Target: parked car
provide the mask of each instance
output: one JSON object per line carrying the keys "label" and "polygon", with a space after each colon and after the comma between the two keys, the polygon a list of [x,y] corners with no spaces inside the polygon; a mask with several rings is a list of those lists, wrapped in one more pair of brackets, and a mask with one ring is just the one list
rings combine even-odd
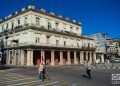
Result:
{"label": "parked car", "polygon": [[115,58],[114,61],[115,62],[119,63],[120,62],[120,58]]}

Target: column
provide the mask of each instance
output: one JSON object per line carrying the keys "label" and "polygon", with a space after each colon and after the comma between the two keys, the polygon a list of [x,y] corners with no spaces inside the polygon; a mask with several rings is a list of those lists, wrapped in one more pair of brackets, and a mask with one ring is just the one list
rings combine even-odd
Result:
{"label": "column", "polygon": [[86,50],[86,62],[88,59],[88,52]]}
{"label": "column", "polygon": [[68,51],[67,54],[67,64],[71,64],[70,59],[70,51]]}
{"label": "column", "polygon": [[7,57],[6,62],[8,66],[10,63],[9,52],[9,50],[7,50],[7,55],[6,59]]}
{"label": "column", "polygon": [[24,65],[24,50],[21,49],[20,55],[21,59],[21,65]]}
{"label": "column", "polygon": [[12,65],[14,65],[14,55],[13,54],[14,50],[12,48]]}
{"label": "column", "polygon": [[54,50],[51,50],[51,65],[55,65],[54,56]]}
{"label": "column", "polygon": [[77,57],[77,53],[78,52],[74,51],[74,64],[78,64]]}
{"label": "column", "polygon": [[45,63],[45,51],[43,50],[41,50],[41,60],[43,63],[44,65]]}
{"label": "column", "polygon": [[30,55],[31,62],[32,67],[33,65],[33,50],[31,50],[31,57]]}
{"label": "column", "polygon": [[64,52],[60,51],[60,65],[63,65],[63,53]]}
{"label": "column", "polygon": [[83,56],[84,52],[82,51],[80,51],[80,64],[83,64],[84,58]]}
{"label": "column", "polygon": [[90,56],[90,62],[92,65],[92,56],[91,52],[89,52]]}
{"label": "column", "polygon": [[16,50],[13,50],[13,59],[14,63],[13,61],[14,65],[16,65]]}
{"label": "column", "polygon": [[33,50],[27,50],[27,66],[33,66]]}
{"label": "column", "polygon": [[102,63],[104,63],[104,55],[102,53],[101,58]]}
{"label": "column", "polygon": [[[18,65],[21,65],[21,56],[20,55],[21,51],[19,50],[17,51],[18,55],[18,59],[17,57],[18,61]],[[27,63],[26,64],[27,66]]]}
{"label": "column", "polygon": [[10,65],[10,49],[8,52],[8,65]]}
{"label": "column", "polygon": [[96,63],[96,53],[94,51],[93,56],[93,58]]}

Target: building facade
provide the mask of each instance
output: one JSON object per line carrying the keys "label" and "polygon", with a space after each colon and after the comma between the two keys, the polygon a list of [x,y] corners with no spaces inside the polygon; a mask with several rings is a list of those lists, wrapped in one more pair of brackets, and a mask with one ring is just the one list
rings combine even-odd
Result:
{"label": "building facade", "polygon": [[94,34],[87,36],[94,39],[95,43],[99,44],[98,45],[98,48],[97,46],[95,51],[96,53],[96,60],[100,60],[98,61],[103,63],[106,59],[111,60],[113,59],[114,61],[115,57],[118,57],[119,55],[119,45],[118,40],[107,37],[109,36],[105,33],[96,33],[98,34]]}
{"label": "building facade", "polygon": [[48,13],[43,9],[39,10],[35,9],[35,6],[30,5],[28,8],[23,8],[20,13],[16,11],[14,14],[11,14],[4,19],[0,21],[0,38],[1,46],[2,58],[2,62],[3,64],[12,65],[22,65],[31,66],[36,65],[42,62],[42,61],[47,65],[56,65],[75,64],[81,64],[88,59],[89,59],[91,63],[96,59],[95,48],[95,44],[93,40],[93,39],[85,37],[82,36],[82,31],[81,24],[76,22],[75,20],[71,20],[68,18],[63,18],[61,15],[57,16],[52,12]]}
{"label": "building facade", "polygon": [[98,64],[99,62],[102,63],[105,61],[106,57],[106,51],[107,53],[106,48],[106,39],[107,37],[105,33],[97,33],[95,34],[90,35],[87,37],[93,38],[95,42],[97,45],[95,52],[96,52],[96,60]]}
{"label": "building facade", "polygon": [[119,56],[119,44],[117,40],[116,39],[112,39],[108,38],[110,39],[106,39],[107,45],[107,53],[108,59],[116,59],[114,58]]}

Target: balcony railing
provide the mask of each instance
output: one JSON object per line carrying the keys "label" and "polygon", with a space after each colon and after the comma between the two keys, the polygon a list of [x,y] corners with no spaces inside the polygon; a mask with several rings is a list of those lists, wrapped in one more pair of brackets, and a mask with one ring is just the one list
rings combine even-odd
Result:
{"label": "balcony railing", "polygon": [[88,47],[90,48],[87,47],[85,48],[78,46],[64,45],[60,44],[54,44],[40,43],[36,43],[28,42],[25,42],[21,43],[17,43],[12,45],[8,45],[4,47],[7,48],[11,48],[18,47],[31,46],[38,46],[43,47],[41,46],[46,47],[52,47],[61,48],[65,48],[78,49],[91,50],[95,50],[95,48],[93,47]]}
{"label": "balcony railing", "polygon": [[[77,33],[75,33],[68,31],[63,31],[59,29],[53,28],[49,29],[46,27],[42,26],[38,26],[35,24],[25,24],[23,25],[22,25],[14,27],[14,29],[9,29],[9,31],[7,31],[8,35],[10,33],[17,32],[22,30],[29,29],[32,27],[36,28],[36,29],[43,30],[48,31],[46,30],[51,31],[61,33],[72,35],[79,36]],[[0,36],[3,36],[6,32],[0,32]],[[41,29],[39,29],[39,28],[40,28]]]}

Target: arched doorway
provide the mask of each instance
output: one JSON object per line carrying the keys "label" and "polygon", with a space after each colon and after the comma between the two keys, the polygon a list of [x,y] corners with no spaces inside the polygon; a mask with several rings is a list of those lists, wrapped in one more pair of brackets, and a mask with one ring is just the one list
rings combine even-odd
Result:
{"label": "arched doorway", "polygon": [[60,52],[59,51],[55,51],[55,65],[58,65],[60,62]]}
{"label": "arched doorway", "polygon": [[41,51],[39,50],[34,50],[33,53],[33,64],[36,65],[40,64],[41,62]]}
{"label": "arched doorway", "polygon": [[63,51],[63,64],[66,64],[67,60],[67,52],[65,51]]}
{"label": "arched doorway", "polygon": [[45,50],[45,63],[46,65],[50,65],[51,61],[51,51],[47,50],[46,52]]}

